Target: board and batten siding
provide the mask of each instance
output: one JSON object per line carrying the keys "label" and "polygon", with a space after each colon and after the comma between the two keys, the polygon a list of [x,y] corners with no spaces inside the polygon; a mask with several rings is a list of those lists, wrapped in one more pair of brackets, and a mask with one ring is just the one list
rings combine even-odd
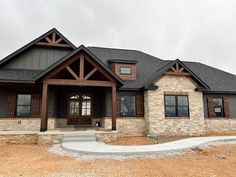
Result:
{"label": "board and batten siding", "polygon": [[236,118],[236,95],[230,95],[214,94],[205,94],[203,95],[204,105],[204,117],[206,118],[210,117],[208,115],[208,110],[207,99],[208,97],[217,98],[221,98],[225,97],[227,98],[229,102],[230,116],[230,117],[235,118]]}
{"label": "board and batten siding", "polygon": [[61,49],[53,48],[41,47],[37,47],[35,46],[16,56],[15,58],[4,65],[3,68],[12,69],[22,69],[39,70],[43,70],[45,69],[62,58],[72,50],[68,49]]}
{"label": "board and batten siding", "polygon": [[0,119],[2,117],[6,117],[7,115],[7,98],[8,100],[7,95],[8,95],[6,90],[0,90]]}

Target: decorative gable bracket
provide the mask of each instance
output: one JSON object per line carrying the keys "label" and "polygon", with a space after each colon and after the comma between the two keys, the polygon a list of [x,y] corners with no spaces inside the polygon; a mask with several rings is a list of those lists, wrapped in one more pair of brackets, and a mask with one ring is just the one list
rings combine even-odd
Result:
{"label": "decorative gable bracket", "polygon": [[159,88],[157,87],[159,86],[155,86],[153,83],[164,75],[169,75],[184,76],[191,77],[192,80],[196,82],[199,86],[196,90],[196,91],[200,88],[206,90],[210,89],[210,87],[203,81],[192,71],[182,62],[178,59],[175,60],[168,63],[160,69],[156,71],[152,78],[148,81],[145,85],[144,89],[151,89],[151,90]]}

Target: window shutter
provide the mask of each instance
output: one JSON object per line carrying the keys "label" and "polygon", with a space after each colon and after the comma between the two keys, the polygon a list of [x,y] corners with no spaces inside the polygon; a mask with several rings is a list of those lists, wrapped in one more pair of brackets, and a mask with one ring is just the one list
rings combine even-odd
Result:
{"label": "window shutter", "polygon": [[228,99],[225,97],[223,99],[224,110],[224,114],[226,118],[229,118],[230,116],[229,103]]}
{"label": "window shutter", "polygon": [[208,98],[208,112],[209,118],[211,118],[215,117],[214,104],[213,98],[209,97]]}
{"label": "window shutter", "polygon": [[142,94],[138,94],[137,96],[136,94],[136,107],[137,111],[136,109],[137,113],[137,117],[143,117],[144,115],[144,98]]}
{"label": "window shutter", "polygon": [[41,99],[40,94],[32,94],[31,103],[31,117],[35,118],[40,117],[40,109],[41,105],[40,107]]}
{"label": "window shutter", "polygon": [[120,114],[120,97],[118,94],[116,97],[116,114],[119,118]]}
{"label": "window shutter", "polygon": [[7,102],[8,106],[7,104],[8,107],[7,112],[7,116],[8,118],[12,118],[15,117],[16,109],[16,100],[17,102],[16,95],[17,97],[16,93],[8,93],[8,104]]}

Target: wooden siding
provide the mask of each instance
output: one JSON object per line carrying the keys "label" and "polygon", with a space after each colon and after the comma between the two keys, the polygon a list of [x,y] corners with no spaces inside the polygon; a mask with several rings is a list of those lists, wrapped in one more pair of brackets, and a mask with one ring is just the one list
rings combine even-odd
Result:
{"label": "wooden siding", "polygon": [[[111,66],[112,71],[116,73],[118,76],[124,80],[136,80],[137,77],[136,64],[132,64],[120,63],[113,63],[109,66]],[[120,68],[123,67],[127,67],[131,68],[131,74],[121,74],[120,72]]]}
{"label": "wooden siding", "polygon": [[30,49],[17,56],[8,63],[3,66],[3,68],[14,69],[24,69],[37,70],[41,70],[45,69],[63,57],[71,51],[70,49],[62,49],[43,47],[34,47]]}
{"label": "wooden siding", "polygon": [[218,98],[216,97],[224,98],[224,97],[228,98],[229,103],[229,107],[230,117],[235,118],[236,118],[236,95],[230,95],[214,94],[204,94],[203,96],[204,104],[203,102],[204,106],[204,117],[206,118],[210,117],[208,115],[208,111],[207,98],[209,97],[216,98],[214,97]]}
{"label": "wooden siding", "polygon": [[7,100],[8,102],[7,98],[8,100],[7,95],[7,91],[2,89],[0,91],[0,117],[6,117],[7,115]]}

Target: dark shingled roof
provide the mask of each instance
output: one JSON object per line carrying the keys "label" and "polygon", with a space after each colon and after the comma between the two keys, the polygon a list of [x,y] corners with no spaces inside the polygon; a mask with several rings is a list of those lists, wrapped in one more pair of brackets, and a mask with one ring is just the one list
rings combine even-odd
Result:
{"label": "dark shingled roof", "polygon": [[134,50],[115,49],[107,48],[92,47],[88,47],[89,50],[93,53],[103,62],[108,66],[109,66],[109,60],[132,60],[137,61],[136,66],[137,64],[137,79],[134,81],[125,81],[123,87],[122,85],[121,89],[140,89],[144,87],[147,81],[153,74],[156,70],[158,70],[168,63],[168,61],[165,61],[147,54],[140,51]]}
{"label": "dark shingled roof", "polygon": [[[151,80],[159,75],[163,74],[163,71],[169,66],[172,61],[163,60],[147,54],[140,51],[135,50],[117,49],[110,48],[92,47],[88,47],[89,51],[93,54],[103,63],[104,67],[109,68],[109,61],[114,60],[129,60],[137,62],[137,80],[133,81],[124,81],[124,85],[120,89],[135,90],[142,89],[149,84]],[[213,92],[236,93],[236,75],[231,74],[215,68],[200,63],[184,61],[183,64],[195,74],[197,78],[198,78],[209,87],[208,91]],[[34,83],[34,78],[39,78],[41,74],[47,71],[15,69],[0,69],[0,82],[5,82],[28,83]],[[72,53],[77,50],[75,50],[70,53]]]}
{"label": "dark shingled roof", "polygon": [[39,70],[31,70],[15,69],[0,69],[0,82],[12,82],[16,83],[14,82],[21,83],[34,83],[32,79],[35,76],[41,71]]}
{"label": "dark shingled roof", "polygon": [[[108,60],[114,59],[123,60],[134,60],[138,61],[137,66],[137,81],[126,81],[122,87],[124,89],[130,89],[128,88],[138,89],[143,88],[148,81],[150,81],[151,77],[155,75],[155,73],[162,73],[163,68],[173,61],[162,60],[160,59],[137,50],[132,50],[114,49],[110,48],[92,47],[88,47],[90,51],[91,51],[101,60],[108,66]],[[210,87],[209,91],[216,92],[232,92],[236,93],[236,75],[231,74],[215,68],[205,65],[201,63],[194,62],[182,61],[194,74]]]}

